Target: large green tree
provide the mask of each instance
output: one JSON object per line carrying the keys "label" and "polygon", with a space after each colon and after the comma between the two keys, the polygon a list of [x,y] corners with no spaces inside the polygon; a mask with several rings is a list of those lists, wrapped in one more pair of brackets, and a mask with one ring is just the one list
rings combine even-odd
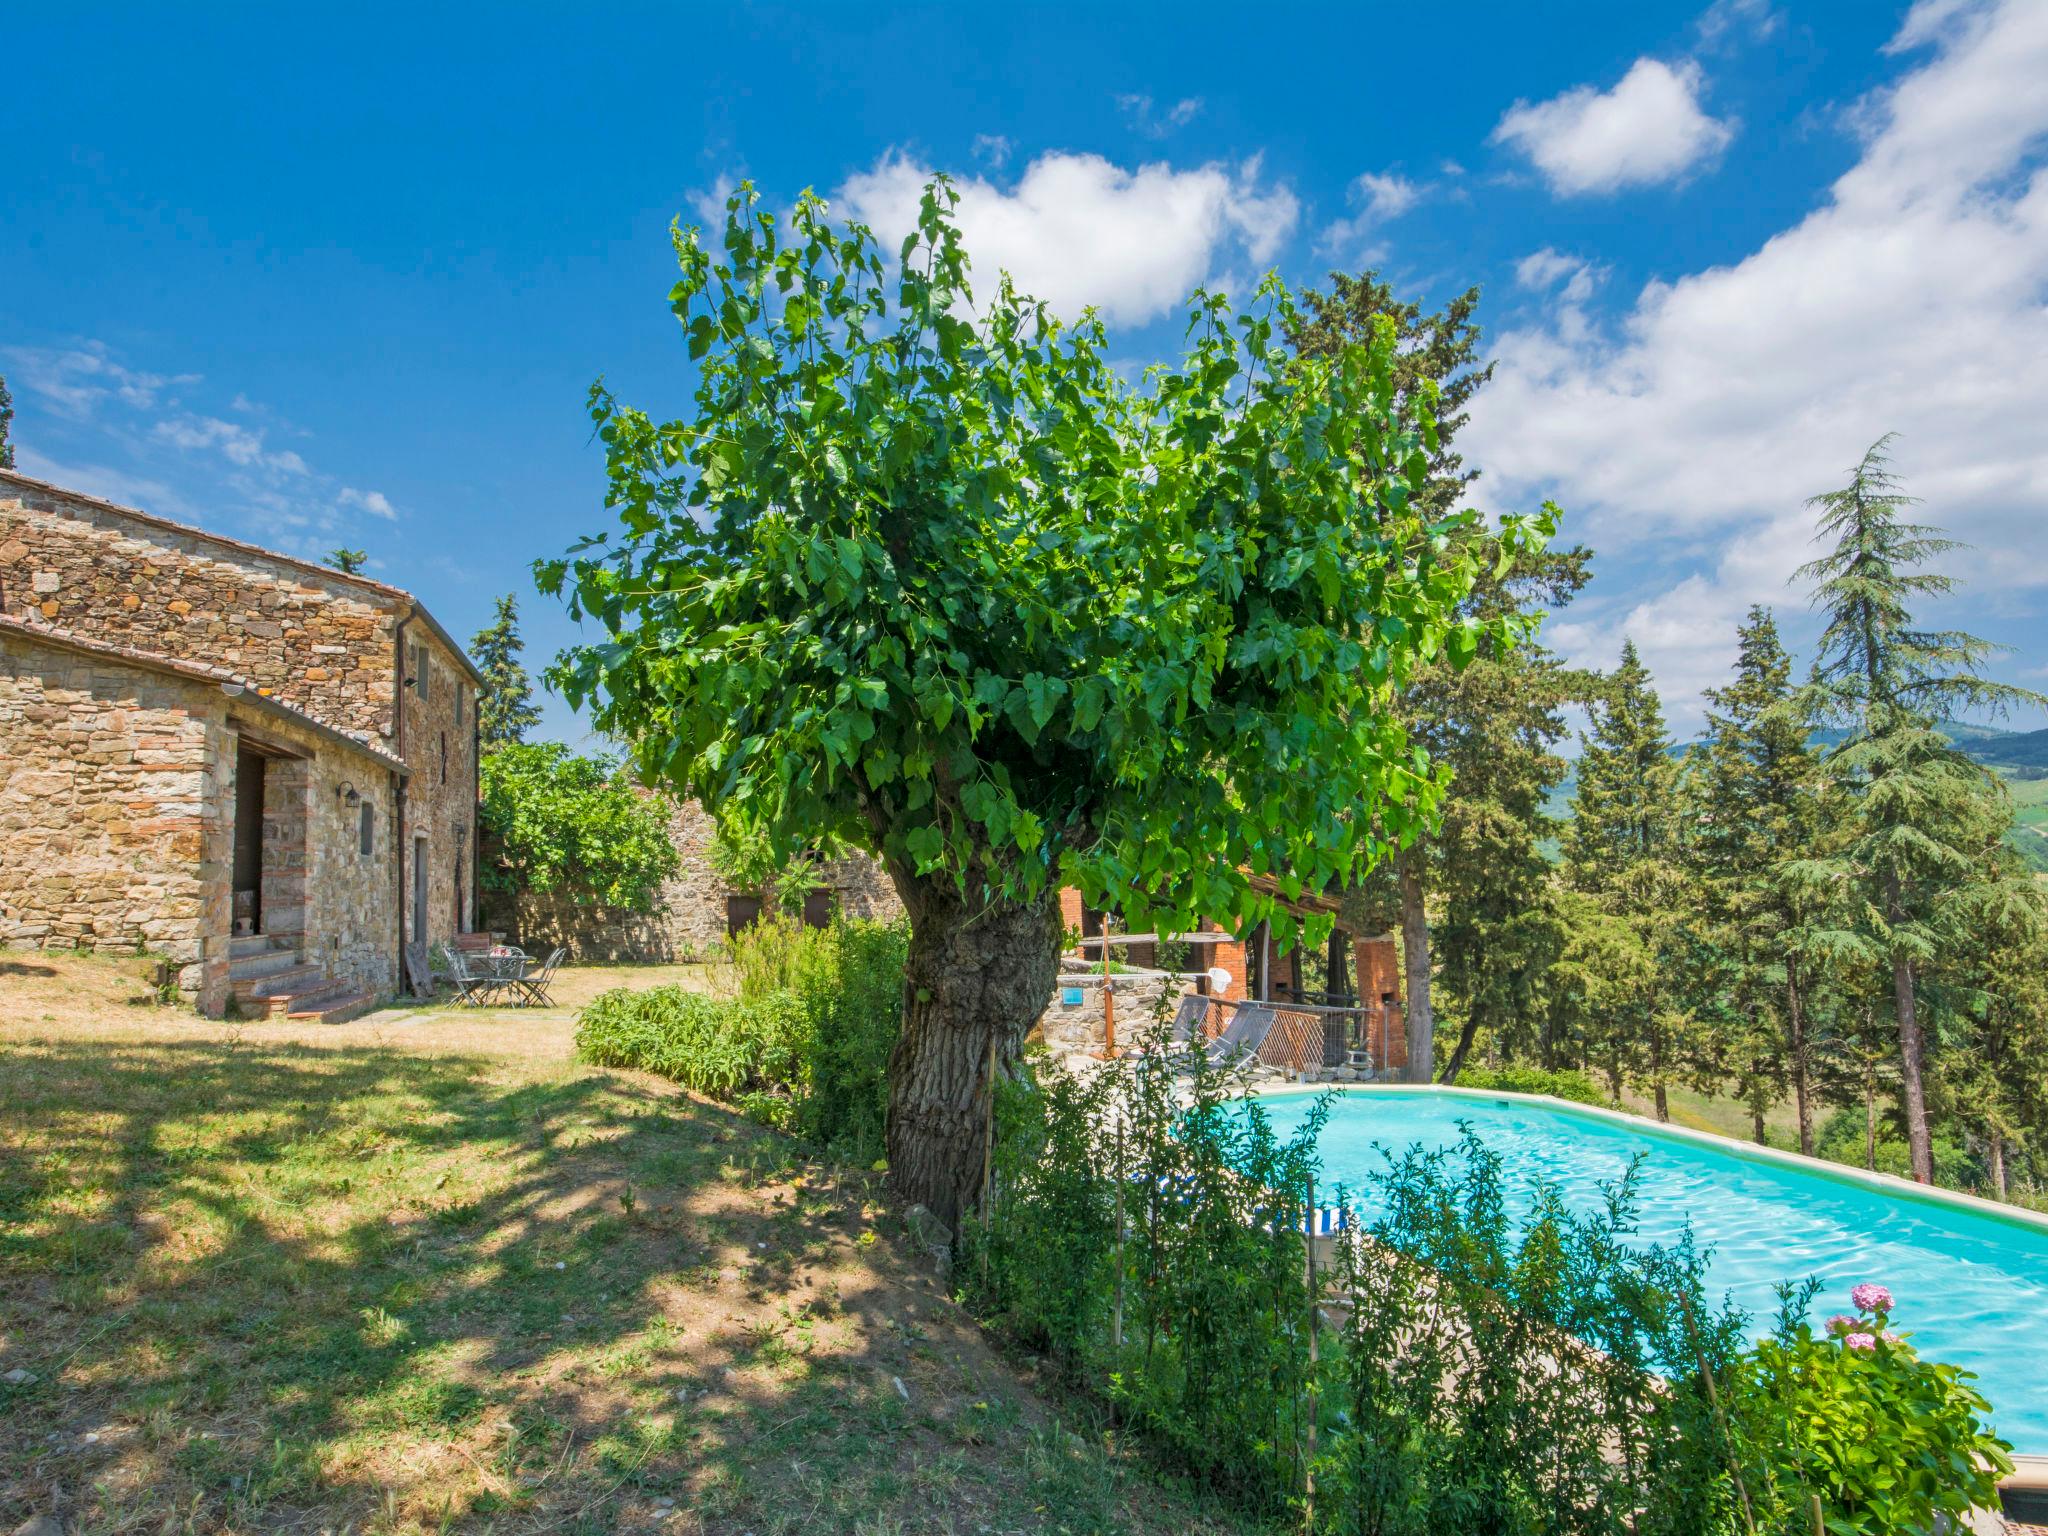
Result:
{"label": "large green tree", "polygon": [[[1530,988],[1555,952],[1556,930],[1539,895],[1545,877],[1543,800],[1566,769],[1552,749],[1566,731],[1558,706],[1585,697],[1585,678],[1533,645],[1482,646],[1475,665],[1428,664],[1417,668],[1401,691],[1398,708],[1408,735],[1453,775],[1439,833],[1418,828],[1390,861],[1385,902],[1401,931],[1409,1079],[1428,1082],[1434,1067],[1434,984],[1439,971],[1462,1005],[1463,1025],[1444,1075],[1454,1079],[1478,1028],[1502,1026],[1523,1010]],[[1419,410],[1430,411],[1437,437],[1420,503],[1435,514],[1451,511],[1477,476],[1452,446],[1474,394],[1492,377],[1493,364],[1480,356],[1479,289],[1467,288],[1433,312],[1397,296],[1376,270],[1332,274],[1328,292],[1308,291],[1289,337],[1303,356],[1331,358],[1391,322],[1398,345],[1394,373],[1396,418],[1411,423]],[[1587,579],[1588,553],[1584,549],[1503,551],[1491,546],[1491,531],[1477,522],[1466,527],[1480,571],[1461,613],[1483,623],[1514,616],[1532,632],[1541,608],[1567,603]],[[1432,906],[1443,914],[1433,931]]]}
{"label": "large green tree", "polygon": [[1601,1040],[1615,1080],[1630,1079],[1651,1090],[1659,1120],[1669,1119],[1668,1088],[1690,1065],[1694,1013],[1692,912],[1688,908],[1679,773],[1657,693],[1632,641],[1624,641],[1619,665],[1606,681],[1605,696],[1593,709],[1593,729],[1583,738],[1572,815],[1563,839],[1564,871],[1571,888],[1588,899],[1602,931],[1577,935],[1595,1004],[1586,1019]]}
{"label": "large green tree", "polygon": [[652,909],[662,883],[678,869],[680,858],[669,835],[666,802],[635,785],[611,757],[574,755],[561,743],[503,743],[481,761],[479,819],[482,838],[482,880],[487,889],[505,893],[530,891],[559,897],[575,904],[645,911]]}
{"label": "large green tree", "polygon": [[12,422],[14,414],[11,395],[6,386],[4,377],[0,377],[0,468],[11,469],[15,467],[15,452],[11,437]]}
{"label": "large green tree", "polygon": [[1958,750],[1938,722],[1973,713],[2000,715],[2016,703],[2045,703],[2040,695],[1986,678],[1981,667],[1997,646],[1962,631],[1922,629],[1912,616],[1914,602],[1951,593],[1954,580],[1925,567],[1959,546],[1933,527],[1908,521],[1909,497],[1889,469],[1889,435],[1871,446],[1844,486],[1809,499],[1820,515],[1817,536],[1833,546],[1797,574],[1816,583],[1814,601],[1826,618],[1813,678],[1803,698],[1814,719],[1848,731],[1823,761],[1850,814],[1838,850],[1795,869],[1811,886],[1844,885],[1855,891],[1854,922],[1840,934],[1842,942],[1861,946],[1889,972],[1903,1111],[1913,1177],[1925,1183],[1933,1176],[1926,1094],[1926,1044],[1919,1007],[1919,973],[1940,953],[1943,927],[1967,887],[1996,788],[1986,770]]}
{"label": "large green tree", "polygon": [[1727,958],[1728,1020],[1734,1025],[1726,1045],[1739,1091],[1751,1106],[1758,1140],[1781,1078],[1790,1080],[1802,1152],[1813,1154],[1815,1133],[1810,987],[1801,952],[1804,925],[1815,914],[1812,896],[1784,874],[1788,863],[1813,857],[1823,828],[1820,765],[1796,701],[1790,661],[1770,610],[1758,606],[1739,628],[1736,673],[1726,686],[1708,691],[1707,730],[1688,784],[1693,794],[1691,864],[1701,877],[1700,892]]}
{"label": "large green tree", "polygon": [[346,574],[354,575],[361,573],[367,561],[367,551],[338,545],[323,557],[323,563]]}
{"label": "large green tree", "polygon": [[[1292,357],[1279,339],[1297,318],[1285,289],[1269,278],[1248,313],[1209,293],[1191,302],[1187,356],[1132,383],[1113,365],[1105,331],[1091,316],[1070,327],[1002,281],[975,307],[949,183],[936,181],[892,266],[860,225],[838,226],[809,194],[781,219],[740,188],[714,241],[679,231],[672,307],[699,370],[693,412],[665,422],[592,390],[620,535],[540,566],[539,580],[608,636],[567,654],[553,676],[609,732],[632,743],[646,775],[745,813],[784,848],[833,833],[873,849],[884,861],[912,919],[902,1030],[890,1064],[889,1166],[894,1190],[951,1220],[976,1199],[987,1141],[992,1072],[1010,1064],[1055,984],[1062,882],[1135,921],[1294,925],[1250,877],[1276,875],[1283,897],[1357,881],[1386,847],[1434,815],[1443,777],[1413,750],[1391,708],[1392,694],[1419,663],[1476,652],[1487,628],[1456,613],[1474,575],[1459,521],[1424,513],[1434,426],[1399,419],[1392,325],[1333,359]],[[1512,546],[1543,536],[1549,511],[1504,531]]]}
{"label": "large green tree", "polygon": [[509,593],[496,600],[494,621],[471,639],[470,654],[483,678],[477,701],[477,728],[482,746],[487,749],[521,741],[540,718],[540,711],[533,701],[530,679],[521,659],[525,645],[518,629],[516,597]]}

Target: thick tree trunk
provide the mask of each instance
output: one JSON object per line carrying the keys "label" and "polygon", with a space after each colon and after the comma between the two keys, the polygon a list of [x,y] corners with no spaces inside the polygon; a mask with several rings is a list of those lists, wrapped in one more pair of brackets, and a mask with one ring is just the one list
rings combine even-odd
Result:
{"label": "thick tree trunk", "polygon": [[1866,1116],[1866,1169],[1875,1172],[1875,1149],[1877,1137],[1877,1118],[1875,1106],[1876,1093],[1875,1074],[1873,1069],[1866,1067],[1864,1089]]}
{"label": "thick tree trunk", "polygon": [[1326,957],[1326,985],[1331,1003],[1337,1006],[1356,1001],[1349,973],[1348,938],[1344,931],[1333,927],[1328,942]]}
{"label": "thick tree trunk", "polygon": [[1427,852],[1419,840],[1397,855],[1401,914],[1406,1015],[1407,1064],[1403,1075],[1406,1082],[1429,1084],[1434,1072],[1434,1022],[1431,997],[1432,974],[1428,923],[1425,910],[1422,868]]}
{"label": "thick tree trunk", "polygon": [[1479,1017],[1476,1010],[1468,1010],[1459,1032],[1458,1038],[1442,1072],[1437,1081],[1446,1084],[1454,1084],[1474,1042],[1479,1024]]}
{"label": "thick tree trunk", "polygon": [[1797,1116],[1800,1152],[1810,1157],[1814,1155],[1814,1133],[1809,1088],[1810,1070],[1809,1049],[1803,1013],[1803,1002],[1797,978],[1796,963],[1788,959],[1786,971],[1787,1006],[1790,1040],[1790,1060]]}
{"label": "thick tree trunk", "polygon": [[893,879],[912,924],[905,978],[903,1027],[889,1063],[889,1107],[886,1134],[890,1188],[905,1206],[920,1202],[956,1232],[961,1214],[978,1206],[990,1126],[991,1060],[999,1073],[1017,1060],[1025,1034],[1047,1006],[1055,985],[1061,936],[1056,891],[1028,905],[968,903],[948,881],[925,879],[892,867]]}
{"label": "thick tree trunk", "polygon": [[1758,1146],[1768,1145],[1764,1110],[1760,1104],[1752,1103],[1753,1139]]}
{"label": "thick tree trunk", "polygon": [[1653,1025],[1651,1031],[1651,1066],[1653,1077],[1653,1096],[1656,1119],[1662,1123],[1670,1122],[1664,1067],[1664,1044],[1662,1032]]}
{"label": "thick tree trunk", "polygon": [[1931,1140],[1926,1114],[1923,1078],[1923,1041],[1917,1017],[1914,983],[1910,961],[1900,956],[1893,963],[1896,1017],[1900,1044],[1902,1096],[1913,1179],[1922,1183],[1931,1183]]}
{"label": "thick tree trunk", "polygon": [[1989,1137],[1988,1155],[1989,1171],[1995,1198],[2005,1202],[2008,1194],[2003,1137],[1995,1133]]}

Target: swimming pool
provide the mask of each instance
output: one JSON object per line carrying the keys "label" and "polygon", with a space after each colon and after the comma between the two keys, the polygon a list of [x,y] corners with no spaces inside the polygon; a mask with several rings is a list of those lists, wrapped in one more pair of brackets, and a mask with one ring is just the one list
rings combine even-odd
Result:
{"label": "swimming pool", "polygon": [[[1597,1208],[1599,1182],[1619,1178],[1633,1155],[1648,1154],[1638,1177],[1641,1243],[1673,1244],[1689,1219],[1702,1246],[1711,1246],[1709,1286],[1729,1293],[1762,1334],[1776,1318],[1776,1282],[1817,1276],[1816,1319],[1849,1308],[1848,1289],[1864,1279],[1887,1284],[1898,1297],[1897,1325],[1923,1353],[1976,1372],[1997,1429],[2020,1453],[2048,1454],[2048,1223],[2013,1218],[1866,1180],[1858,1173],[1834,1174],[1724,1140],[1548,1100],[1452,1090],[1371,1088],[1341,1090],[1318,1144],[1326,1180],[1359,1189],[1362,1215],[1374,1219],[1368,1175],[1388,1167],[1385,1152],[1452,1146],[1465,1120],[1500,1156],[1517,1215],[1537,1178],[1553,1184],[1576,1211]],[[1299,1126],[1320,1092],[1281,1090],[1259,1099],[1283,1139]]]}

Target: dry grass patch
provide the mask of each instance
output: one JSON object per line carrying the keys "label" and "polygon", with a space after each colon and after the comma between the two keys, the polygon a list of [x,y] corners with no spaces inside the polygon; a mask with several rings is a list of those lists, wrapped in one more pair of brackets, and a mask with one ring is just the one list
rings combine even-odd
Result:
{"label": "dry grass patch", "polygon": [[1226,1531],[1230,1523],[1123,1461],[1088,1418],[1049,1399],[992,1354],[897,1237],[867,1176],[805,1163],[792,1144],[659,1082],[573,1063],[566,1018],[425,1012],[344,1026],[221,1026],[145,1006],[139,965],[7,955],[31,968],[0,977],[0,1379],[0,1456],[0,1527],[53,1511],[74,1531],[663,1531],[672,1533]]}

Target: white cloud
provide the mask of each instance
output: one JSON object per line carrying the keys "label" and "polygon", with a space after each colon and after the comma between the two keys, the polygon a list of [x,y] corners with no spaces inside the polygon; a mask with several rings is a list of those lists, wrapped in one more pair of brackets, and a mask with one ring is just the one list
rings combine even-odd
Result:
{"label": "white cloud", "polygon": [[1012,144],[1008,137],[1002,135],[976,134],[972,144],[972,151],[976,159],[999,171],[1007,162],[1012,151]]}
{"label": "white cloud", "polygon": [[[231,463],[244,468],[262,468],[293,476],[307,476],[311,471],[300,455],[292,450],[268,451],[264,445],[265,434],[216,417],[182,413],[156,422],[150,432],[156,440],[186,451],[218,451]],[[235,397],[248,408],[243,396]]]}
{"label": "white cloud", "polygon": [[1547,247],[1522,258],[1516,265],[1516,280],[1521,287],[1535,291],[1558,289],[1559,296],[1566,304],[1583,304],[1607,276],[1607,269],[1578,257],[1565,255]]}
{"label": "white cloud", "polygon": [[1715,0],[1696,22],[1696,30],[1702,45],[1711,48],[1744,35],[1757,40],[1768,39],[1778,28],[1782,19],[1766,0]]}
{"label": "white cloud", "polygon": [[1692,62],[1676,66],[1640,57],[1617,85],[1605,92],[1581,85],[1543,103],[1516,102],[1503,117],[1491,138],[1524,152],[1555,192],[1565,195],[1599,193],[1672,180],[1721,150],[1733,136],[1733,124],[1707,115],[1698,104],[1702,73]]}
{"label": "white cloud", "polygon": [[737,179],[730,175],[722,175],[708,188],[696,189],[686,194],[685,200],[705,231],[724,231],[727,202],[738,185]]}
{"label": "white cloud", "polygon": [[1150,138],[1161,138],[1192,121],[1201,111],[1204,103],[1201,98],[1182,98],[1161,113],[1155,113],[1153,97],[1143,94],[1122,94],[1116,98],[1118,106],[1138,132]]}
{"label": "white cloud", "polygon": [[[1094,154],[1055,152],[1034,158],[1013,186],[1004,187],[978,176],[958,180],[959,219],[981,300],[993,292],[998,269],[1010,272],[1020,290],[1039,298],[1068,319],[1092,304],[1111,322],[1144,323],[1172,309],[1231,261],[1267,265],[1299,221],[1299,202],[1286,184],[1265,182],[1257,159],[1233,166],[1216,162],[1180,170],[1162,161],[1127,170]],[[893,152],[843,184],[837,200],[890,247],[913,229],[921,190],[935,172],[902,154]]]}
{"label": "white cloud", "polygon": [[344,486],[337,499],[341,505],[358,507],[376,516],[389,520],[397,519],[397,510],[383,493],[375,490],[364,491]]}
{"label": "white cloud", "polygon": [[1355,211],[1351,217],[1334,220],[1317,237],[1316,250],[1325,257],[1344,257],[1361,262],[1379,259],[1383,253],[1368,243],[1381,225],[1407,213],[1430,189],[1397,174],[1365,172],[1355,178],[1347,190],[1347,202]]}
{"label": "white cloud", "polygon": [[315,468],[298,450],[271,446],[273,435],[307,436],[240,391],[218,412],[184,404],[204,381],[197,373],[158,372],[132,366],[104,343],[88,339],[55,346],[0,347],[0,365],[17,389],[17,437],[23,471],[74,489],[306,554],[360,521],[358,513],[395,521],[399,514],[385,493],[346,486]]}
{"label": "white cloud", "polygon": [[7,347],[0,350],[17,384],[66,416],[82,420],[111,402],[142,410],[155,408],[164,393],[199,382],[199,374],[164,375],[131,369],[118,362],[103,343],[90,340],[71,346],[51,348]]}
{"label": "white cloud", "polygon": [[[1502,507],[1553,493],[1568,511],[1567,537],[1586,539],[1613,565],[1650,573],[1627,604],[1593,603],[1557,636],[1590,660],[1608,660],[1620,634],[1634,635],[1682,714],[1702,687],[1725,675],[1735,622],[1749,602],[1803,605],[1786,580],[1811,551],[1806,495],[1841,483],[1868,443],[1898,429],[1897,466],[1934,520],[1990,554],[1968,564],[1973,603],[2029,604],[2048,579],[2048,434],[2042,431],[2048,364],[2048,7],[2031,0],[1961,6],[1937,0],[1909,14],[1894,47],[1936,45],[1935,55],[1864,105],[1862,154],[1820,207],[1738,263],[1646,285],[1617,329],[1592,331],[1564,316],[1501,337],[1495,381],[1477,400],[1462,448],[1487,473],[1481,490]],[[1532,281],[1560,281],[1567,258],[1543,251],[1524,261]]]}

